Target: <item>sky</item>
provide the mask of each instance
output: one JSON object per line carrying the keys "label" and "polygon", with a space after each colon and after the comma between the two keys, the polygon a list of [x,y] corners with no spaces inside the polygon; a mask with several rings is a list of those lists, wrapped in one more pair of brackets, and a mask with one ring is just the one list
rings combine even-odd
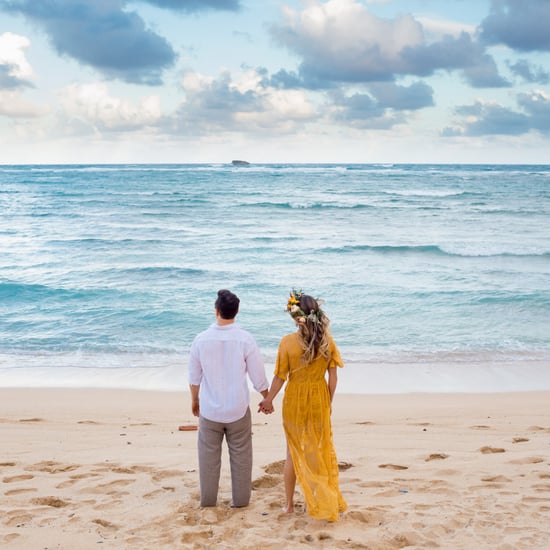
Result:
{"label": "sky", "polygon": [[225,163],[237,158],[254,163],[471,163],[550,164],[550,0],[96,0],[0,0],[0,164],[149,163]]}

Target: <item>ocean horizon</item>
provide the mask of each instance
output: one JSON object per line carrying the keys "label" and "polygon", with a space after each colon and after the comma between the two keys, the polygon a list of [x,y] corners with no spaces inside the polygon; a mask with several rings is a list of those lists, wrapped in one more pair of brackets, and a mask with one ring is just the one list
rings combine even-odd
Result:
{"label": "ocean horizon", "polygon": [[514,391],[550,388],[550,165],[266,164],[243,166],[215,164],[96,165],[0,165],[1,246],[0,279],[0,386],[81,386],[173,390],[186,389],[186,358],[194,335],[214,322],[213,306],[218,288],[230,288],[242,298],[238,322],[256,336],[270,377],[279,339],[294,328],[284,309],[290,288],[296,287],[324,300],[334,337],[346,363],[338,388],[351,393],[395,393],[411,391]]}

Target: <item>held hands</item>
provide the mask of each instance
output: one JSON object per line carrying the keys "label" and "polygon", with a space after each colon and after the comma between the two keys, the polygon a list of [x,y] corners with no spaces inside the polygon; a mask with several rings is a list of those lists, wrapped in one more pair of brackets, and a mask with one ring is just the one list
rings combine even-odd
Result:
{"label": "held hands", "polygon": [[265,398],[259,403],[258,412],[261,412],[265,414],[270,414],[274,412],[274,408],[271,400],[266,398]]}

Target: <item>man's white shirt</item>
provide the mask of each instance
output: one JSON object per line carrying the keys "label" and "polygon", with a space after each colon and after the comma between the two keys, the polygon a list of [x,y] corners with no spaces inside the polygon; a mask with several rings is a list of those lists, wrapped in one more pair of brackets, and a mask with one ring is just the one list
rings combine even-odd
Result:
{"label": "man's white shirt", "polygon": [[236,323],[225,325],[213,324],[206,330],[196,336],[191,347],[188,368],[188,380],[190,384],[200,386],[200,415],[215,422],[228,423],[241,419],[245,414],[250,402],[250,395],[247,378],[249,378],[255,390],[259,392],[267,390],[269,386],[265,372],[263,359],[254,337]]}

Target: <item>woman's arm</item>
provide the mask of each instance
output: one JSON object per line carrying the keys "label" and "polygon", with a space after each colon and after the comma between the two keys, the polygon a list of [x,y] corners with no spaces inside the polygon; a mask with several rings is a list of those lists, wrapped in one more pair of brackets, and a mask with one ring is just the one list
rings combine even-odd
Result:
{"label": "woman's arm", "polygon": [[336,390],[337,382],[337,367],[331,367],[329,368],[328,369],[328,387],[330,396],[330,400],[332,404],[332,401]]}

